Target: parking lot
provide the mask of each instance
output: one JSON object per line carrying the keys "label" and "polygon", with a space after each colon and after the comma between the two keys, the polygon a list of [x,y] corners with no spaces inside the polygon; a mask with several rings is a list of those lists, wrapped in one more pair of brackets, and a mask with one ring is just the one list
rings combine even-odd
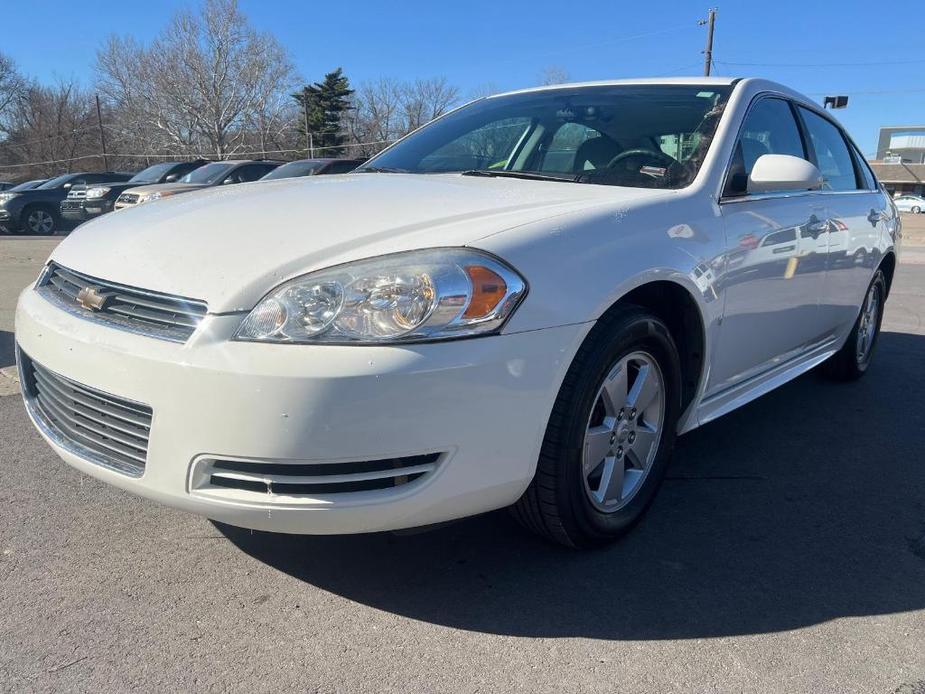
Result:
{"label": "parking lot", "polygon": [[[905,218],[909,248],[897,271],[876,358],[868,376],[856,384],[833,384],[810,374],[681,439],[667,480],[650,513],[630,536],[605,550],[579,554],[550,546],[522,531],[502,511],[428,532],[327,538],[276,536],[235,529],[156,505],[80,475],[53,455],[28,422],[12,379],[0,378],[0,499],[0,691],[57,690],[404,692],[408,691],[755,692],[925,692],[925,215]],[[0,369],[12,365],[13,308],[18,290],[33,280],[58,239],[0,236]]]}

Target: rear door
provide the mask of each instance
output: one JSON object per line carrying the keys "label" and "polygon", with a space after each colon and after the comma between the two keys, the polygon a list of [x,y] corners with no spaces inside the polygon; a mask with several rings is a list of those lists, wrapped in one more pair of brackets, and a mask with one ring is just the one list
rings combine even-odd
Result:
{"label": "rear door", "polygon": [[880,241],[888,217],[887,200],[866,163],[839,126],[822,113],[801,106],[799,110],[813,159],[823,175],[823,193],[826,209],[828,248],[825,280],[819,319],[833,335],[843,335],[853,325],[873,272],[880,262]]}
{"label": "rear door", "polygon": [[723,322],[711,369],[707,393],[712,394],[758,375],[792,358],[819,341],[823,329],[819,326],[818,313],[826,262],[826,216],[824,202],[814,192],[772,192],[755,195],[747,194],[747,179],[755,162],[762,154],[785,154],[808,159],[809,154],[791,102],[775,96],[761,96],[751,105],[741,128],[726,182],[720,206],[726,229],[726,268],[721,282],[725,302]]}

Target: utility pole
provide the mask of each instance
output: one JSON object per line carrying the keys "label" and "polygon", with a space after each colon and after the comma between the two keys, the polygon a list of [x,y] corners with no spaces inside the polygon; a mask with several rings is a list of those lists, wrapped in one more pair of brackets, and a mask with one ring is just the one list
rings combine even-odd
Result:
{"label": "utility pole", "polygon": [[309,90],[307,85],[303,89],[303,109],[304,125],[306,136],[306,144],[309,158],[314,158],[313,137],[309,127]]}
{"label": "utility pole", "polygon": [[710,8],[708,12],[708,18],[699,22],[700,25],[707,24],[707,33],[706,46],[704,52],[705,59],[704,66],[704,76],[710,76],[712,63],[713,42],[715,21],[716,12],[716,8]]}
{"label": "utility pole", "polygon": [[109,171],[108,159],[106,151],[106,146],[104,130],[102,122],[100,101],[98,94],[95,96],[97,117],[98,117],[99,136],[100,140],[101,154],[105,171]]}

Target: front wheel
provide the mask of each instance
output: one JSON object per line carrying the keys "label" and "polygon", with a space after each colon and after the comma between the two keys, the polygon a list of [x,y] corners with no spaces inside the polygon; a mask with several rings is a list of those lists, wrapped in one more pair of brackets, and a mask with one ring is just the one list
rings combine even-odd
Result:
{"label": "front wheel", "polygon": [[624,306],[609,313],[594,327],[573,361],[553,407],[533,482],[513,509],[515,517],[529,529],[556,542],[573,547],[587,547],[614,540],[632,527],[642,516],[658,490],[673,449],[680,406],[680,361],[675,343],[663,321],[636,306]]}
{"label": "front wheel", "polygon": [[32,235],[46,235],[53,234],[57,226],[56,216],[50,211],[42,207],[32,207],[25,210],[23,214],[23,228],[26,233]]}
{"label": "front wheel", "polygon": [[920,214],[922,210],[920,206],[913,206],[911,210],[912,214]]}
{"label": "front wheel", "polygon": [[824,374],[836,380],[850,381],[858,379],[865,374],[871,362],[880,332],[884,305],[886,298],[886,282],[882,271],[878,269],[871,282],[855,324],[845,343],[840,350],[825,362],[822,370]]}

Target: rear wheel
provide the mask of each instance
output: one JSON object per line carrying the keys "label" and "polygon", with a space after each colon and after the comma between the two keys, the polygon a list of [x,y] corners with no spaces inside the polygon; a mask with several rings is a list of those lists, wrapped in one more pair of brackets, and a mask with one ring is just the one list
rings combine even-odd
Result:
{"label": "rear wheel", "polygon": [[54,233],[58,225],[56,215],[50,210],[44,207],[35,206],[27,208],[23,211],[23,228],[26,233],[32,235],[48,235]]}
{"label": "rear wheel", "polygon": [[837,380],[855,380],[864,375],[870,365],[879,335],[886,296],[886,283],[882,270],[877,270],[867,292],[858,317],[852,331],[841,349],[823,364],[823,373],[828,376]]}
{"label": "rear wheel", "polygon": [[913,206],[911,210],[912,214],[920,214],[922,210],[920,206]]}
{"label": "rear wheel", "polygon": [[627,306],[616,309],[599,322],[580,349],[567,374],[551,414],[534,479],[513,510],[515,517],[529,529],[566,546],[585,547],[612,541],[624,533],[638,521],[655,496],[671,456],[680,406],[680,362],[675,344],[665,324],[639,307]]}

